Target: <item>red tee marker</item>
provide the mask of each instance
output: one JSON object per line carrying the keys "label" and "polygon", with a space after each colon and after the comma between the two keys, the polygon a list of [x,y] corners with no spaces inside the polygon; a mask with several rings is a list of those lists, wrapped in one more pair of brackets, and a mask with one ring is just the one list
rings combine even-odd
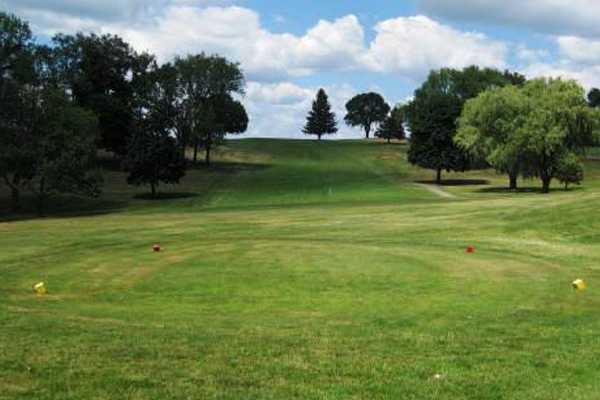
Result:
{"label": "red tee marker", "polygon": [[468,246],[466,251],[467,251],[468,254],[472,254],[475,253],[475,248],[472,246]]}
{"label": "red tee marker", "polygon": [[161,249],[160,245],[156,244],[152,246],[152,248],[154,252],[160,252],[161,250]]}

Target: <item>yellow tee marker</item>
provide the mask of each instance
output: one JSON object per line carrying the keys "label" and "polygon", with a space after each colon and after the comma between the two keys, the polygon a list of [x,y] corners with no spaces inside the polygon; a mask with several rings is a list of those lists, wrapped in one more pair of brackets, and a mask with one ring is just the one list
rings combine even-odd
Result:
{"label": "yellow tee marker", "polygon": [[43,282],[41,282],[34,285],[33,288],[34,293],[38,295],[39,296],[45,295],[47,292],[46,284]]}
{"label": "yellow tee marker", "polygon": [[581,279],[576,279],[572,284],[573,288],[576,290],[583,290],[587,288],[587,285],[585,281]]}

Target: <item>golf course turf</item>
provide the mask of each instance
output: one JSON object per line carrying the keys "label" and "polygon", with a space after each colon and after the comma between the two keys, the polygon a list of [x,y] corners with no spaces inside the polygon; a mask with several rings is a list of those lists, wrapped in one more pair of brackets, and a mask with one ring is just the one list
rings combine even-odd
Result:
{"label": "golf course turf", "polygon": [[[539,181],[522,181],[519,192],[506,191],[507,179],[490,171],[444,174],[449,184],[438,187],[427,182],[434,174],[408,165],[405,145],[358,141],[323,142],[257,139],[230,141],[215,154],[215,166],[192,169],[180,186],[161,187],[158,200],[147,197],[148,189],[127,186],[124,175],[106,163],[104,194],[98,199],[52,198],[45,219],[28,214],[32,200],[25,198],[25,212],[16,216],[8,213],[9,191],[0,185],[0,399],[582,399],[600,399],[600,162],[588,162],[584,185],[565,192],[556,182],[548,196],[538,193]],[[44,281],[49,294],[36,297],[31,286]],[[588,289],[575,292],[570,283],[579,277],[587,282]]]}

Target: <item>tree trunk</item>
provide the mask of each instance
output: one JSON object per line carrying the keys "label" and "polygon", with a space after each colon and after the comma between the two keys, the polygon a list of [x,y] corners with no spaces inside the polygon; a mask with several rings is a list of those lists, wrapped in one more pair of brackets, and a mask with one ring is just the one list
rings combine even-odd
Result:
{"label": "tree trunk", "polygon": [[19,182],[17,181],[11,181],[8,177],[7,175],[3,175],[4,180],[7,186],[10,188],[11,192],[11,207],[13,211],[18,211],[20,208],[20,191],[18,186]]}
{"label": "tree trunk", "polygon": [[156,196],[156,185],[153,181],[150,185],[151,185],[151,194],[152,198],[155,198]]}
{"label": "tree trunk", "polygon": [[391,144],[391,138],[388,137],[387,139],[387,143],[390,144]]}
{"label": "tree trunk", "polygon": [[517,190],[518,188],[518,175],[513,173],[510,173],[509,176],[510,183],[509,188],[509,190]]}
{"label": "tree trunk", "polygon": [[199,143],[198,139],[196,139],[194,144],[194,148],[193,163],[195,166],[197,163],[197,158]]}
{"label": "tree trunk", "polygon": [[39,191],[37,198],[37,208],[38,216],[42,217],[43,216],[45,211],[44,207],[45,203],[45,178],[41,178],[40,182]]}
{"label": "tree trunk", "polygon": [[205,156],[205,164],[208,166],[210,166],[210,157],[211,145],[208,143],[206,143],[205,148],[206,149]]}
{"label": "tree trunk", "polygon": [[436,182],[438,185],[441,184],[442,172],[442,170],[441,169],[437,169],[436,180]]}
{"label": "tree trunk", "polygon": [[546,194],[549,193],[550,189],[551,180],[552,178],[544,174],[541,178],[542,180],[542,193]]}
{"label": "tree trunk", "polygon": [[11,206],[13,211],[18,211],[20,208],[20,193],[17,187],[11,187]]}
{"label": "tree trunk", "polygon": [[365,128],[366,138],[367,139],[371,138],[370,137],[370,135],[371,127],[369,126]]}
{"label": "tree trunk", "polygon": [[318,141],[321,141],[321,136],[323,135],[319,134],[318,135]]}

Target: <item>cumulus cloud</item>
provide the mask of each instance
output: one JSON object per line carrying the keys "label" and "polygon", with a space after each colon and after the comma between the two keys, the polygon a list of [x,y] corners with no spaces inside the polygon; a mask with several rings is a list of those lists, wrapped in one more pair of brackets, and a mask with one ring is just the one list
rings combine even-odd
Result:
{"label": "cumulus cloud", "polygon": [[[432,69],[446,66],[459,68],[473,64],[498,67],[506,66],[507,45],[477,32],[464,32],[424,16],[402,17],[380,21],[374,28],[374,38],[367,43],[364,27],[356,16],[348,15],[332,20],[320,20],[302,34],[275,33],[264,27],[259,14],[254,10],[241,6],[242,0],[0,0],[1,6],[31,21],[36,32],[50,36],[57,32],[73,33],[79,31],[118,34],[140,51],[149,51],[156,54],[163,63],[175,56],[203,52],[220,54],[240,63],[249,81],[245,102],[251,118],[249,136],[273,135],[302,138],[301,129],[318,87],[303,87],[293,82],[297,78],[327,72],[343,72],[390,73],[417,82]],[[340,84],[325,86],[339,120],[345,115],[344,105],[357,91],[350,85]],[[341,130],[337,137],[361,137],[361,133],[340,124]]]}
{"label": "cumulus cloud", "polygon": [[600,87],[600,65],[582,66],[562,61],[564,62],[550,63],[539,63],[528,66],[524,71],[527,77],[531,78],[542,77],[550,77],[577,80],[587,91],[593,87]]}
{"label": "cumulus cloud", "polygon": [[600,64],[600,40],[594,40],[571,36],[561,36],[556,39],[562,56],[573,62],[589,65],[592,64]]}
{"label": "cumulus cloud", "polygon": [[490,0],[461,0],[459,5],[455,0],[419,0],[419,8],[429,15],[439,16],[461,21],[489,22],[526,28],[539,32],[554,34],[576,34],[580,36],[600,36],[600,24],[598,24],[598,15],[600,15],[600,3],[596,0],[506,0],[502,1]]}
{"label": "cumulus cloud", "polygon": [[309,75],[318,70],[339,70],[356,68],[359,64],[358,59],[363,51],[364,31],[357,18],[351,15],[332,21],[321,20],[303,36],[288,34],[275,34],[263,28],[258,14],[252,10],[240,7],[214,7],[202,8],[186,7],[169,7],[162,16],[154,18],[153,23],[140,27],[123,27],[119,26],[105,27],[103,31],[110,31],[121,35],[136,47],[156,53],[163,60],[167,60],[178,54],[196,53],[202,51],[210,53],[219,53],[241,62],[244,69],[253,78],[277,80],[290,76],[295,77]]}
{"label": "cumulus cloud", "polygon": [[439,23],[425,16],[403,17],[379,22],[375,28],[377,35],[369,49],[368,58],[371,68],[375,70],[397,72],[414,77],[421,77],[431,69],[446,67],[460,68],[475,64],[502,68],[506,66],[505,60],[507,47],[504,43],[491,40],[484,35],[478,33],[462,32],[451,27]]}

